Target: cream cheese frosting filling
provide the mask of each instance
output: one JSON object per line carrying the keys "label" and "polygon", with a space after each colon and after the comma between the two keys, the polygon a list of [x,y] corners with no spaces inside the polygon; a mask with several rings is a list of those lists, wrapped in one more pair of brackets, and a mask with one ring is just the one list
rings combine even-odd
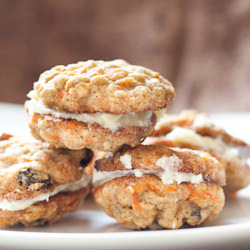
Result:
{"label": "cream cheese frosting filling", "polygon": [[99,171],[95,169],[93,171],[93,184],[96,188],[96,186],[100,186],[109,181],[116,178],[128,176],[132,176],[141,177],[148,174],[157,176],[165,184],[171,184],[175,183],[180,184],[184,182],[188,182],[194,184],[198,184],[204,181],[203,176],[200,174],[196,175],[191,173],[185,173],[176,171],[175,168],[182,161],[175,155],[174,155],[170,157],[163,157],[157,160],[156,165],[164,169],[164,171],[149,170],[139,169],[108,171]]}
{"label": "cream cheese frosting filling", "polygon": [[186,144],[203,148],[205,150],[210,150],[218,153],[224,157],[229,160],[237,160],[237,158],[240,154],[238,148],[229,146],[222,141],[222,139],[218,138],[214,138],[207,136],[202,136],[198,134],[194,131],[190,129],[178,127],[177,127],[164,137],[177,143]]}
{"label": "cream cheese frosting filling", "polygon": [[[52,107],[48,107],[43,104],[40,100],[36,100],[35,95],[33,89],[27,96],[32,99],[29,102],[29,114],[32,115],[35,113],[38,113],[44,115],[50,115],[56,118],[61,119],[71,119],[76,120],[81,122],[92,123],[90,124],[96,123],[100,125],[105,128],[110,129],[112,132],[120,128],[126,127],[137,126],[142,127],[146,126],[150,126],[150,120],[154,112],[153,111],[135,112],[130,112],[118,115],[107,113],[72,113],[59,111]],[[159,117],[159,114],[156,115]]]}
{"label": "cream cheese frosting filling", "polygon": [[0,208],[1,210],[12,211],[16,211],[23,210],[35,203],[39,201],[49,201],[49,198],[61,192],[71,192],[76,191],[87,186],[90,182],[91,178],[91,176],[85,173],[84,173],[81,179],[77,181],[72,183],[68,183],[61,185],[57,186],[52,192],[44,193],[42,193],[38,195],[33,198],[29,199],[17,200],[9,201],[6,199],[2,199],[0,202]]}
{"label": "cream cheese frosting filling", "polygon": [[201,127],[212,127],[218,129],[220,129],[220,127],[214,124],[212,120],[208,115],[204,114],[199,114],[195,119],[192,125],[192,127],[196,128]]}

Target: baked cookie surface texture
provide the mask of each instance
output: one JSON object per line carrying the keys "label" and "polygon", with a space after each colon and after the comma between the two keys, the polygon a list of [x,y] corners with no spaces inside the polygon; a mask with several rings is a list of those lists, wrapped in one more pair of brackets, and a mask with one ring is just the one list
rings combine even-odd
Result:
{"label": "baked cookie surface texture", "polygon": [[0,138],[0,227],[4,227],[9,225],[22,224],[26,226],[35,226],[54,222],[61,218],[64,212],[75,210],[79,204],[90,191],[91,180],[91,176],[85,172],[85,168],[91,160],[93,155],[92,151],[88,149],[73,151],[65,149],[55,149],[46,143],[36,140],[29,136],[22,137],[3,134]]}
{"label": "baked cookie surface texture", "polygon": [[26,102],[26,107],[29,119],[29,124],[32,133],[36,138],[41,139],[57,147],[66,147],[70,149],[77,150],[85,147],[98,150],[114,152],[124,144],[135,146],[143,139],[151,134],[157,118],[157,114],[168,106],[174,98],[175,91],[171,83],[158,74],[158,73],[144,67],[132,65],[122,60],[104,61],[96,61],[91,60],[65,66],[57,66],[49,70],[42,73],[38,81],[34,83],[34,90],[29,93],[31,100]]}
{"label": "baked cookie surface texture", "polygon": [[223,208],[225,199],[223,190],[221,186],[225,185],[225,171],[221,163],[209,154],[204,152],[185,149],[171,149],[162,145],[139,145],[134,148],[124,147],[113,156],[102,159],[97,161],[93,173],[93,195],[96,202],[103,207],[105,212],[127,227],[132,229],[155,228],[164,227],[162,228],[176,229],[180,227],[185,223],[194,226],[216,218]]}

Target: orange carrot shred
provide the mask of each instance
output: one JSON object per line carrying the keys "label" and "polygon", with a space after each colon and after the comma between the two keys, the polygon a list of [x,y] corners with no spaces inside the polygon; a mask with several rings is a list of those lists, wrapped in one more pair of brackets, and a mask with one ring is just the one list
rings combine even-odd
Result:
{"label": "orange carrot shred", "polygon": [[222,200],[217,197],[213,195],[207,191],[202,188],[200,188],[203,193],[212,200],[216,202],[222,202],[220,201]]}
{"label": "orange carrot shred", "polygon": [[201,194],[197,191],[191,187],[189,186],[191,185],[187,185],[187,187],[190,193],[190,195],[200,200],[206,200],[209,199],[205,196]]}
{"label": "orange carrot shred", "polygon": [[54,139],[52,140],[57,139],[58,139],[58,136],[52,135],[48,133],[46,133],[46,136],[50,139]]}
{"label": "orange carrot shred", "polygon": [[155,162],[151,159],[149,159],[146,161],[146,165],[153,165],[154,163]]}
{"label": "orange carrot shred", "polygon": [[60,98],[63,98],[64,94],[63,92],[59,92],[58,95]]}
{"label": "orange carrot shred", "polygon": [[171,192],[176,192],[177,190],[177,189],[171,186],[167,186],[169,187],[166,187],[166,191]]}
{"label": "orange carrot shred", "polygon": [[153,191],[162,191],[160,189],[153,185],[149,183],[144,184],[148,187]]}
{"label": "orange carrot shred", "polygon": [[30,162],[33,161],[27,158],[22,158],[22,161],[25,162]]}
{"label": "orange carrot shred", "polygon": [[134,193],[133,196],[134,209],[137,210],[141,210],[141,206],[140,206],[137,193]]}
{"label": "orange carrot shred", "polygon": [[69,123],[71,124],[67,124],[66,129],[68,129],[73,130],[77,128],[77,125],[73,123]]}
{"label": "orange carrot shred", "polygon": [[94,141],[92,140],[87,139],[86,141],[85,139],[85,143],[92,143]]}
{"label": "orange carrot shred", "polygon": [[39,114],[35,113],[32,118],[32,122],[37,123],[37,122],[39,118]]}

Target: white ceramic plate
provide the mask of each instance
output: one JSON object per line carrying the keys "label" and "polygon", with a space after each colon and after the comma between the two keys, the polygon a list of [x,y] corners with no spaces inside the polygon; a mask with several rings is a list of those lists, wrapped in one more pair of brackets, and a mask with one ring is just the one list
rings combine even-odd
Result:
{"label": "white ceramic plate", "polygon": [[[62,220],[55,224],[42,227],[30,228],[19,227],[2,229],[0,231],[0,249],[201,249],[250,249],[250,188],[247,188],[238,193],[238,197],[227,201],[224,210],[216,221],[193,228],[186,227],[181,229],[175,230],[139,231],[133,231],[124,228],[96,207],[89,197],[80,210],[74,213],[69,213],[64,216]],[[0,132],[25,133],[28,131],[24,112],[22,106],[0,103],[0,112],[1,116],[0,127]],[[250,143],[250,113],[232,113],[228,114],[214,114],[213,117],[219,124],[225,127],[228,131]]]}

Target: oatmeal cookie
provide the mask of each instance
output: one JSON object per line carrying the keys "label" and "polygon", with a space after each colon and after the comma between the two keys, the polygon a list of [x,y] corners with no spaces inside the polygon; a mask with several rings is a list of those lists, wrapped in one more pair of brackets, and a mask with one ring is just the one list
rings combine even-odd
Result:
{"label": "oatmeal cookie", "polygon": [[[106,61],[96,61],[91,60],[65,66],[57,66],[43,73],[34,85],[34,89],[27,95],[32,99],[26,102],[26,110],[27,110],[32,134],[37,138],[41,139],[57,147],[66,147],[70,149],[78,150],[85,147],[105,151],[115,151],[124,144],[133,146],[138,145],[140,141],[151,134],[156,123],[156,119],[160,112],[168,106],[174,97],[174,89],[171,83],[155,72],[140,66],[131,65],[122,60]],[[48,135],[46,131],[47,127],[52,125],[54,126]]]}
{"label": "oatmeal cookie", "polygon": [[48,144],[34,139],[30,136],[22,137],[3,134],[0,138],[0,220],[0,226],[3,227],[20,223],[26,226],[38,225],[47,222],[53,222],[57,220],[62,216],[64,212],[75,210],[78,204],[88,193],[90,188],[91,176],[85,172],[85,169],[92,159],[93,155],[92,151],[87,149],[76,151],[71,151],[67,149],[54,149]]}
{"label": "oatmeal cookie", "polygon": [[174,229],[181,227],[185,223],[194,226],[206,221],[212,220],[216,218],[223,208],[225,199],[223,190],[221,186],[225,185],[225,170],[221,163],[209,154],[204,152],[187,149],[171,149],[163,145],[140,145],[134,148],[123,147],[113,156],[102,159],[97,161],[93,173],[93,195],[96,202],[104,208],[104,211],[126,227],[133,229],[156,228],[160,227]]}
{"label": "oatmeal cookie", "polygon": [[70,64],[66,66],[56,66],[49,70],[41,74],[38,81],[34,83],[34,89],[38,100],[41,100],[46,107],[55,107],[59,110],[67,112],[78,113],[89,113],[104,112],[118,114],[133,112],[141,112],[151,110],[157,110],[165,108],[170,104],[174,96],[174,89],[171,83],[165,79],[156,72],[140,66],[132,65],[123,60],[103,61],[88,60],[84,62],[79,62],[75,64]]}
{"label": "oatmeal cookie", "polygon": [[206,151],[210,153],[219,160],[225,166],[226,172],[227,185],[224,187],[227,194],[233,193],[249,185],[250,183],[250,146],[245,142],[230,135],[223,129],[214,124],[208,114],[200,113],[188,110],[176,115],[165,115],[159,122],[152,137],[147,139],[144,143],[147,144],[162,144],[171,147],[178,147],[196,149]]}

